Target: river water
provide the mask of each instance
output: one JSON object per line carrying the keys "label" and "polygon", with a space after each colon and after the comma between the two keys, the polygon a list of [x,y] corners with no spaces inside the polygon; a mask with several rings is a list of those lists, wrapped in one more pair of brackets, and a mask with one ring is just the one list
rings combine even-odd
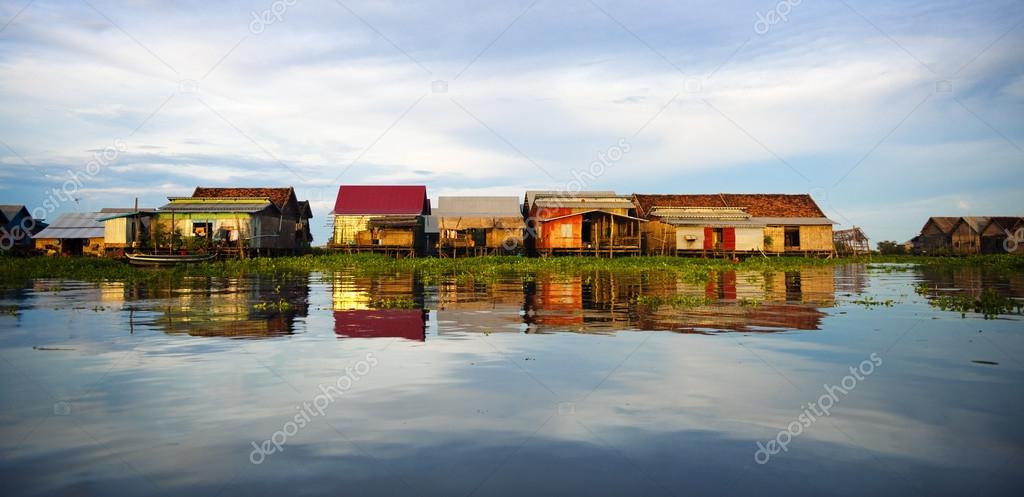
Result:
{"label": "river water", "polygon": [[0,467],[5,495],[538,495],[874,495],[1019,495],[1024,483],[1024,317],[1010,312],[992,316],[939,309],[930,304],[943,295],[1024,297],[1024,275],[986,274],[978,270],[850,265],[771,274],[724,272],[699,285],[665,274],[629,275],[595,272],[571,276],[542,274],[476,282],[465,278],[425,282],[410,274],[375,276],[341,273],[282,278],[196,279],[169,286],[39,280],[0,297]]}

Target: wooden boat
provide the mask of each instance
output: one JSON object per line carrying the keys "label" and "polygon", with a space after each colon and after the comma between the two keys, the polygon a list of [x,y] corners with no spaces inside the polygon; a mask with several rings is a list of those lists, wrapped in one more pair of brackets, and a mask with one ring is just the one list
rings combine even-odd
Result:
{"label": "wooden boat", "polygon": [[210,261],[216,258],[217,254],[198,254],[185,255],[165,254],[161,255],[153,254],[125,254],[132,265],[141,266],[169,266],[183,264],[190,264]]}

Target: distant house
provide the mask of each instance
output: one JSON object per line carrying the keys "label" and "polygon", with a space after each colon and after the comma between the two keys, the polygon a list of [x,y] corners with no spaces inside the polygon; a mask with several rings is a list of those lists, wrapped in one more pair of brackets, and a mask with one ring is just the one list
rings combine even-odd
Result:
{"label": "distant house", "polygon": [[861,228],[855,226],[851,228],[843,230],[837,230],[833,232],[833,240],[836,250],[842,255],[856,255],[871,252],[870,242],[868,238]]}
{"label": "distant house", "polygon": [[1003,253],[1024,253],[1024,217],[1017,217],[1000,216],[991,218],[990,222],[981,234],[981,252],[994,254]]}
{"label": "distant house", "polygon": [[400,255],[416,255],[424,251],[424,217],[432,213],[425,186],[340,185],[333,214],[334,218],[332,239],[327,247],[352,251],[363,251],[389,253]]}
{"label": "distant house", "polygon": [[104,224],[104,234],[105,250],[108,254],[121,252],[135,248],[140,248],[148,238],[149,229],[152,219],[156,213],[156,209],[114,208],[103,208],[100,212],[101,216],[97,220]]}
{"label": "distant house", "polygon": [[85,213],[69,213],[60,215],[44,229],[33,236],[36,250],[41,251],[47,255],[60,255],[71,256],[82,255],[103,256],[105,252],[105,245],[104,224],[97,219],[104,215],[95,211]]}
{"label": "distant house", "polygon": [[45,228],[47,224],[43,221],[34,219],[28,210],[24,205],[0,205],[0,250],[27,251],[32,249],[33,245],[32,236]]}
{"label": "distant house", "polygon": [[441,196],[438,200],[438,208],[433,211],[428,226],[435,225],[438,233],[437,250],[440,255],[516,253],[522,249],[525,224],[520,203],[517,197],[457,196]]}
{"label": "distant house", "polygon": [[915,238],[914,252],[925,254],[948,253],[952,252],[952,242],[951,237],[953,229],[960,219],[959,217],[930,217],[922,228],[919,236]]}
{"label": "distant house", "polygon": [[[313,239],[310,226],[310,221],[313,216],[308,201],[299,201],[293,187],[235,187],[227,188],[197,187],[193,193],[192,198],[268,198],[280,212],[276,227],[266,225],[262,236],[273,240],[262,240],[261,245],[266,248],[271,248],[284,251],[301,251],[309,248]],[[271,230],[276,235],[271,237]]]}
{"label": "distant house", "polygon": [[637,215],[649,221],[644,227],[645,254],[676,254],[729,255],[739,253],[812,254],[831,254],[834,250],[832,226],[834,222],[827,218],[811,197],[805,194],[693,194],[677,195],[633,194],[633,200],[637,208]]}
{"label": "distant house", "polygon": [[976,254],[981,252],[981,234],[991,221],[990,217],[969,216],[967,217],[961,217],[954,225],[950,235],[953,254],[962,255]]}
{"label": "distant house", "polygon": [[573,193],[552,191],[527,191],[524,204],[527,227],[526,245],[529,251],[543,256],[565,254],[608,256],[621,255],[635,255],[640,253],[640,225],[646,221],[632,215],[634,207],[630,197],[618,195],[611,191],[586,191]]}

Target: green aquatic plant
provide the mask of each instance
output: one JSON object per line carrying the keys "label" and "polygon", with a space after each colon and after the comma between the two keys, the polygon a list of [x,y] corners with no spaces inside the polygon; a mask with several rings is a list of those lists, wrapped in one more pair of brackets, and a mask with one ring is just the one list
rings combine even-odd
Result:
{"label": "green aquatic plant", "polygon": [[702,295],[682,295],[660,296],[652,296],[638,295],[635,300],[637,304],[644,307],[655,308],[666,306],[677,308],[694,308],[712,304],[714,300]]}
{"label": "green aquatic plant", "polygon": [[260,302],[252,305],[254,310],[263,312],[266,311],[286,311],[290,309],[292,305],[283,298],[275,302],[274,301],[268,302]]}
{"label": "green aquatic plant", "polygon": [[960,312],[962,317],[966,317],[966,312],[972,312],[982,314],[984,319],[995,319],[998,315],[1013,314],[1021,314],[1024,309],[1024,303],[1001,295],[990,288],[984,290],[979,298],[961,295],[949,295],[941,296],[930,301],[930,305],[944,311],[953,311]]}
{"label": "green aquatic plant", "polygon": [[412,309],[416,307],[416,302],[411,297],[403,296],[399,296],[397,297],[390,297],[372,300],[369,305],[373,308],[382,309]]}
{"label": "green aquatic plant", "polygon": [[894,300],[890,299],[882,300],[876,299],[872,296],[868,296],[857,300],[852,301],[852,303],[866,308],[871,309],[877,307],[893,307],[895,303]]}

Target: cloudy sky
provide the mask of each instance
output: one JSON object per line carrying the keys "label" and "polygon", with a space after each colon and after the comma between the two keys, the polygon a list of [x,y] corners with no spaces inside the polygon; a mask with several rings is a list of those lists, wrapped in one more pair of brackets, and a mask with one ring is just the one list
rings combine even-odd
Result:
{"label": "cloudy sky", "polygon": [[[0,0],[0,203],[21,203],[59,213],[129,205],[159,206],[170,196],[189,194],[195,186],[293,186],[314,205],[314,234],[322,244],[339,183],[427,184],[431,197],[452,194],[520,194],[527,189],[611,189],[623,193],[787,192],[813,194],[828,215],[843,226],[860,225],[875,239],[908,240],[930,215],[1021,214],[1024,174],[1024,5],[1018,0],[905,2],[830,0],[683,2],[598,0],[434,1],[299,0],[216,2]],[[74,200],[52,200],[54,187],[75,189]]]}

